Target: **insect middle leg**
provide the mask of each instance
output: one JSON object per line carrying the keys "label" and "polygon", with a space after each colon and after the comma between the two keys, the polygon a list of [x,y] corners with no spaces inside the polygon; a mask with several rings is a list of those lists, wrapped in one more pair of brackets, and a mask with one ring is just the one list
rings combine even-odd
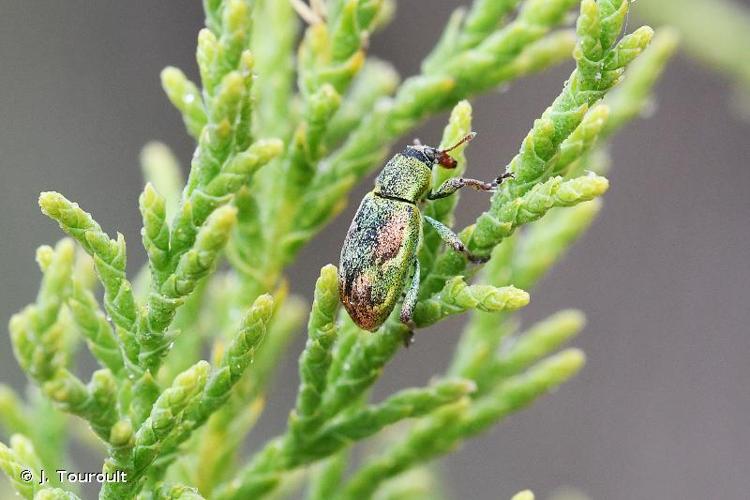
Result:
{"label": "insect middle leg", "polygon": [[440,222],[428,216],[423,216],[426,221],[434,228],[443,241],[455,250],[464,254],[469,261],[476,263],[483,263],[487,261],[489,257],[483,257],[475,255],[469,252],[461,240],[451,229]]}
{"label": "insect middle leg", "polygon": [[417,303],[420,281],[420,267],[419,260],[415,258],[414,271],[412,279],[403,301],[400,313],[400,319],[409,329],[407,336],[404,340],[405,345],[408,347],[412,340],[416,326],[413,320],[414,311]]}
{"label": "insect middle leg", "polygon": [[428,195],[427,199],[434,200],[444,198],[451,195],[460,189],[467,186],[479,191],[488,192],[492,192],[501,184],[503,180],[513,176],[509,173],[505,173],[491,182],[486,182],[470,178],[456,177],[451,178],[442,183],[435,192]]}

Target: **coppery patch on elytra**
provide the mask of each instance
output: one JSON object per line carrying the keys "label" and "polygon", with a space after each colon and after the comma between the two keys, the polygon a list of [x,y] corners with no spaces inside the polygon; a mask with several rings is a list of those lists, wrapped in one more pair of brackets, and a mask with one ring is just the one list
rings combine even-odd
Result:
{"label": "coppery patch on elytra", "polygon": [[389,260],[397,256],[402,246],[407,220],[407,214],[400,213],[393,216],[379,229],[376,246],[374,250],[374,254],[379,261],[382,262]]}
{"label": "coppery patch on elytra", "polygon": [[368,276],[360,274],[353,281],[347,293],[342,294],[342,301],[345,308],[353,320],[360,328],[371,331],[374,331],[381,323],[376,304],[373,303],[372,290],[372,284],[371,280]]}

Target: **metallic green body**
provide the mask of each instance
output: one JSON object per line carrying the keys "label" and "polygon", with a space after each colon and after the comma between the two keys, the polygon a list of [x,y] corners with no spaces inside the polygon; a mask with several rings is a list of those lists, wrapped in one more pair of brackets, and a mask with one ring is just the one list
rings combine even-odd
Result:
{"label": "metallic green body", "polygon": [[412,319],[418,298],[420,271],[417,255],[422,239],[423,220],[430,224],[445,243],[456,251],[461,252],[472,262],[483,262],[487,257],[477,257],[468,252],[457,235],[441,222],[421,214],[417,204],[427,199],[433,200],[449,196],[464,186],[491,193],[508,173],[489,183],[461,177],[451,177],[432,193],[432,166],[437,165],[450,169],[456,167],[456,160],[447,154],[475,136],[472,132],[451,148],[441,149],[417,144],[408,147],[389,161],[376,179],[374,190],[365,196],[348,231],[341,252],[339,272],[339,290],[341,300],[353,321],[362,329],[374,331],[387,319],[405,291],[400,319],[412,332],[416,325]]}
{"label": "metallic green body", "polygon": [[413,156],[408,156],[402,153],[394,156],[385,166],[376,179],[374,192],[381,196],[395,198],[415,203],[423,199],[430,192],[432,175],[431,168],[424,162]]}
{"label": "metallic green body", "polygon": [[374,331],[386,320],[400,299],[414,266],[422,234],[422,218],[416,203],[431,191],[431,170],[425,163],[415,158],[399,154],[390,160],[376,180],[375,189],[364,197],[348,231],[341,253],[339,286],[341,299],[348,313],[357,325],[366,330]]}

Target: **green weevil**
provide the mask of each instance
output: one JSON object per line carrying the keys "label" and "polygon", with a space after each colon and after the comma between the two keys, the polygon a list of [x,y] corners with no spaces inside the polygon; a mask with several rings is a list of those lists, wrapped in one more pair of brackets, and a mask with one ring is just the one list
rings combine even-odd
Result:
{"label": "green weevil", "polygon": [[339,290],[341,301],[354,322],[362,329],[374,331],[381,326],[393,310],[406,288],[399,319],[413,332],[414,328],[413,315],[417,300],[420,281],[420,269],[417,254],[422,240],[423,220],[431,225],[446,244],[456,251],[461,252],[473,263],[487,260],[471,254],[453,231],[442,223],[421,213],[419,206],[425,202],[450,196],[463,187],[468,186],[478,191],[493,192],[505,178],[511,175],[507,173],[490,182],[460,177],[450,178],[432,193],[432,169],[436,164],[449,169],[456,168],[457,162],[448,153],[474,137],[476,133],[471,133],[449,149],[443,149],[422,145],[418,141],[390,159],[376,179],[374,189],[364,197],[347,233],[340,255]]}

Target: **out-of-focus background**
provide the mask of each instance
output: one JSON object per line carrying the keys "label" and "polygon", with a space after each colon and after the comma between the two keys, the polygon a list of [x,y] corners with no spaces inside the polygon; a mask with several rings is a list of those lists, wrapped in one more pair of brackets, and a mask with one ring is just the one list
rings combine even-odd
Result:
{"label": "out-of-focus background", "polygon": [[[682,55],[673,61],[658,88],[658,102],[648,117],[632,124],[613,141],[611,183],[601,218],[571,253],[534,292],[524,317],[532,320],[566,307],[582,308],[590,324],[576,343],[588,353],[588,366],[570,384],[466,446],[441,464],[446,489],[457,498],[485,499],[506,498],[519,489],[531,487],[544,499],[556,488],[569,484],[596,499],[741,499],[750,493],[750,225],[750,122],[742,118],[732,97],[732,87],[724,78]],[[144,143],[155,138],[170,144],[187,166],[193,147],[178,116],[161,92],[158,75],[163,66],[173,63],[195,76],[194,51],[196,34],[202,23],[200,2],[93,2],[80,0],[27,2],[3,0],[0,27],[0,313],[3,322],[32,299],[39,283],[33,250],[62,236],[56,226],[40,214],[36,202],[39,191],[54,189],[81,203],[111,233],[119,229],[129,242],[130,269],[134,271],[144,262],[137,201],[142,185],[137,156]],[[532,122],[555,96],[571,68],[567,65],[475,101],[475,129],[481,133],[468,150],[471,174],[488,179],[513,156]],[[403,75],[412,74],[439,34],[452,9],[463,2],[452,0],[400,2],[396,21],[372,40],[371,52],[394,62]],[[394,388],[424,383],[447,363],[461,325],[460,319],[420,332],[413,347],[399,354],[376,389],[376,396]],[[295,291],[309,296],[320,266],[338,260],[338,250],[356,203],[354,199],[345,213],[310,245],[293,271]],[[286,358],[268,401],[268,410],[248,445],[254,447],[282,428],[296,388],[296,362],[303,340],[301,335]],[[24,383],[4,334],[0,338],[0,379],[21,388]],[[460,222],[468,222],[488,201],[482,194],[465,193],[459,206]],[[438,117],[418,132],[423,142],[437,142],[445,117]],[[93,457],[80,456],[82,470],[97,470],[100,465]],[[639,2],[633,3],[630,27],[638,26]],[[369,181],[354,193],[355,199],[371,188]]]}

